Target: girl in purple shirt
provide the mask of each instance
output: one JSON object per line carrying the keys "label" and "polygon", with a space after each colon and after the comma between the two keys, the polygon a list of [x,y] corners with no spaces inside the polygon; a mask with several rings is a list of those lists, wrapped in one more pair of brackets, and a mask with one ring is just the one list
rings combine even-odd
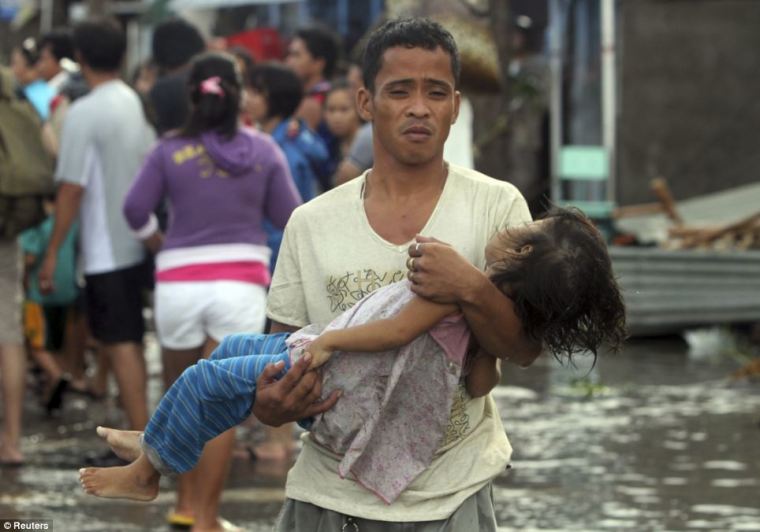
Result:
{"label": "girl in purple shirt", "polygon": [[[211,53],[199,56],[192,64],[187,86],[191,109],[188,121],[182,129],[168,133],[149,154],[124,203],[124,214],[131,228],[156,255],[155,321],[162,350],[165,384],[168,388],[186,368],[202,358],[207,358],[224,336],[244,331],[264,331],[266,289],[270,280],[268,268],[270,253],[262,223],[264,218],[283,229],[291,213],[301,202],[283,153],[270,137],[242,127],[238,123],[241,92],[240,74],[232,57],[225,54]],[[211,528],[217,525],[216,509],[234,442],[234,432],[229,431],[207,444],[200,467],[179,479],[176,513],[184,517],[194,516],[196,525]],[[165,198],[168,204],[168,226],[165,236],[160,230],[154,211]],[[196,485],[195,476],[207,486],[220,486],[212,491]]]}

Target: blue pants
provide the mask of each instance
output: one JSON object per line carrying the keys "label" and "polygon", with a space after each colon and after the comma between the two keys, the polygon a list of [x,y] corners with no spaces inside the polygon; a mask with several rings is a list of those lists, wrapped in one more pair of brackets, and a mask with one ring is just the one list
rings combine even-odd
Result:
{"label": "blue pants", "polygon": [[285,361],[287,370],[289,363],[288,349],[285,344],[288,333],[267,334],[239,334],[225,337],[208,360],[202,360],[185,370],[163,397],[145,429],[142,442],[144,451],[157,470],[163,473],[184,473],[194,468],[203,450],[205,443],[245,420],[251,413],[255,397],[256,381],[267,364]]}

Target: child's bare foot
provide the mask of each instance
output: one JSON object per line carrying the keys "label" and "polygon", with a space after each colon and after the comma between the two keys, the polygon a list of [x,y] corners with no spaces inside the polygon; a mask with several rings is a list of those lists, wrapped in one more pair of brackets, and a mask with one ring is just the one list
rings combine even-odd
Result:
{"label": "child's bare foot", "polygon": [[98,426],[96,429],[97,434],[106,441],[116,455],[122,459],[131,462],[135,461],[140,456],[141,450],[139,441],[140,431],[134,431],[120,430]]}
{"label": "child's bare foot", "polygon": [[80,483],[84,491],[88,494],[106,498],[122,498],[140,501],[150,501],[156,498],[159,488],[160,475],[155,471],[145,470],[138,460],[126,466],[103,468],[86,468],[80,469]]}

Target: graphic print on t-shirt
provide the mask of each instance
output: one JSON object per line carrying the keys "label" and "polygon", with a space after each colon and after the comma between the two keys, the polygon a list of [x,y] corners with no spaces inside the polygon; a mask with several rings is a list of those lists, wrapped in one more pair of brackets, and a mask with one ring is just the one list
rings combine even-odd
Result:
{"label": "graphic print on t-shirt", "polygon": [[329,300],[331,313],[340,313],[350,308],[357,302],[380,287],[405,279],[405,272],[398,270],[381,274],[372,269],[364,269],[358,271],[348,272],[340,276],[329,276],[326,287],[327,296]]}
{"label": "graphic print on t-shirt", "polygon": [[229,173],[217,166],[208,154],[203,144],[189,144],[177,150],[172,153],[172,159],[175,165],[179,166],[188,161],[197,160],[196,164],[199,166],[199,174],[201,178],[205,179],[213,177],[229,178]]}

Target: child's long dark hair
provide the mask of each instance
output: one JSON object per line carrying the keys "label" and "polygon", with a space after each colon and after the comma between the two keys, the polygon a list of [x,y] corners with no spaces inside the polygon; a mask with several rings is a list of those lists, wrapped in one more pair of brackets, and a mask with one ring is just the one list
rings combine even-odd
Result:
{"label": "child's long dark hair", "polygon": [[238,129],[238,121],[241,93],[241,79],[234,59],[231,55],[223,53],[206,53],[197,57],[192,61],[187,84],[188,95],[191,105],[190,116],[181,131],[182,136],[195,137],[205,132],[214,131],[229,138],[235,135]]}
{"label": "child's long dark hair", "polygon": [[546,220],[539,230],[505,232],[502,236],[513,250],[530,248],[529,252],[514,254],[507,260],[495,265],[491,280],[510,296],[527,335],[541,342],[557,359],[564,355],[570,360],[574,353],[586,351],[593,353],[595,360],[599,347],[605,342],[614,350],[619,349],[626,336],[624,304],[603,238],[587,217],[577,210],[554,207],[542,218]]}

